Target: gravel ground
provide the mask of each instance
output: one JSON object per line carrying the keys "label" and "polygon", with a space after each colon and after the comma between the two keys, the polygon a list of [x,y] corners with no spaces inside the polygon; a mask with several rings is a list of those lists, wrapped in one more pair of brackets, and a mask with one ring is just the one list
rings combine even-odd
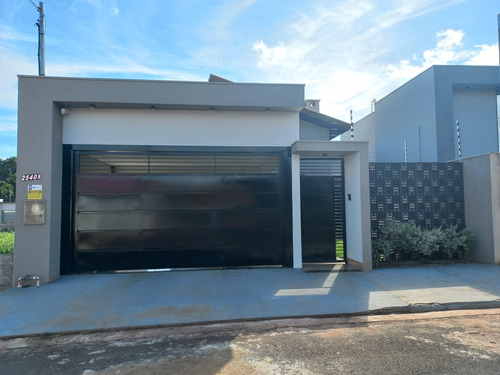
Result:
{"label": "gravel ground", "polygon": [[81,374],[85,375],[138,374],[235,374],[240,375],[299,374],[303,375],[320,374],[498,374],[500,370],[500,308],[372,316],[291,319],[188,326],[50,336],[17,338],[0,341],[0,374]]}

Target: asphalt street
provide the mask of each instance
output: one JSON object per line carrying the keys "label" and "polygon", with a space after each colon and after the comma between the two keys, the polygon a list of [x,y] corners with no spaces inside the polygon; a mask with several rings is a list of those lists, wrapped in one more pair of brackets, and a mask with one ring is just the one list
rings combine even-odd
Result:
{"label": "asphalt street", "polygon": [[77,334],[50,334],[0,340],[0,374],[26,375],[63,374],[101,375],[118,374],[259,374],[385,374],[498,374],[500,367],[500,309],[478,309],[472,310],[438,311],[414,314],[344,316],[319,318],[284,319],[180,326]]}

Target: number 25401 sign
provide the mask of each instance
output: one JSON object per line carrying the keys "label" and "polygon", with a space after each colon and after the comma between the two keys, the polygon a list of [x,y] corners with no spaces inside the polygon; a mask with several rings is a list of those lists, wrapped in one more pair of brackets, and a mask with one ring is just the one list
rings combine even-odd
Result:
{"label": "number 25401 sign", "polygon": [[34,174],[25,174],[21,175],[21,181],[26,181],[41,180],[42,176],[42,174],[40,173],[36,173]]}

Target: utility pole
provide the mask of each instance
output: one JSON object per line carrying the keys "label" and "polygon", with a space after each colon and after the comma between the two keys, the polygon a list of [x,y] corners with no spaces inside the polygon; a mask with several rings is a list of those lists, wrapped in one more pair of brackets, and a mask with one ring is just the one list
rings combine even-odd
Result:
{"label": "utility pole", "polygon": [[38,64],[39,76],[45,76],[45,25],[44,6],[43,2],[40,2],[38,7],[32,0],[29,0],[35,7],[40,14],[39,18],[36,24],[34,25],[38,27]]}

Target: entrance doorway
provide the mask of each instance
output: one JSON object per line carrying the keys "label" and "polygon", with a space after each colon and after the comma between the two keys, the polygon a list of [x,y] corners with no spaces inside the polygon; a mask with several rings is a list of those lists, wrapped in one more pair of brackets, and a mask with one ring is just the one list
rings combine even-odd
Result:
{"label": "entrance doorway", "polygon": [[300,178],[302,229],[302,251],[303,263],[318,263],[345,262],[346,258],[345,206],[344,169],[343,159],[324,159],[302,158],[300,168],[301,178]]}

